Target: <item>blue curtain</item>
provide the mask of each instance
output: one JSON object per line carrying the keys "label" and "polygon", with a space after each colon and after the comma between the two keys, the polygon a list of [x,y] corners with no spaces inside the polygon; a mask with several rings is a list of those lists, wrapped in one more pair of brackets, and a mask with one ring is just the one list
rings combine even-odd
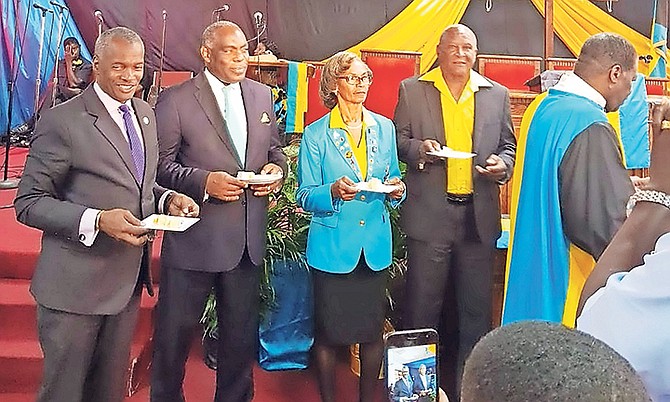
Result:
{"label": "blue curtain", "polygon": [[[36,86],[42,12],[33,5],[37,4],[49,10],[46,14],[40,77],[40,103],[51,96],[50,87],[57,59],[63,57],[63,51],[59,45],[59,34],[58,29],[59,9],[46,0],[0,0],[2,8],[0,55],[0,136],[5,136],[7,126],[9,98],[9,83],[18,70],[12,101],[13,105],[11,128],[15,128],[29,120],[35,112],[34,98]],[[91,55],[84,42],[74,21],[65,9],[62,19],[63,31],[60,41],[69,36],[75,37],[80,41],[82,57],[91,60]],[[65,0],[54,0],[57,4],[65,5]],[[59,49],[59,56],[55,54]]]}

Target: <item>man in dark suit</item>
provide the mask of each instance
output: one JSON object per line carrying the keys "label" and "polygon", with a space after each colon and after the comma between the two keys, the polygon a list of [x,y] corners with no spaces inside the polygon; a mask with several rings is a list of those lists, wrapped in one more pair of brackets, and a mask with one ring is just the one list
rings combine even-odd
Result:
{"label": "man in dark suit", "polygon": [[403,366],[401,374],[401,378],[397,380],[394,386],[393,392],[393,396],[394,402],[404,402],[415,401],[418,399],[418,395],[413,391],[414,386],[407,366]]}
{"label": "man in dark suit", "polygon": [[157,199],[172,212],[197,214],[199,207],[188,197],[155,187],[158,148],[154,114],[146,103],[132,96],[143,74],[144,47],[140,37],[128,28],[118,27],[105,32],[96,40],[93,66],[97,81],[79,96],[44,113],[37,126],[15,202],[18,221],[43,231],[41,254],[32,280],[31,291],[37,302],[38,333],[44,356],[43,378],[37,401],[122,401],[132,339],[143,285],[152,293],[148,266],[150,233],[139,220],[155,212]]}
{"label": "man in dark suit", "polygon": [[246,171],[264,174],[282,174],[286,169],[286,161],[280,145],[270,89],[264,85],[245,78],[249,54],[245,35],[237,25],[222,20],[207,27],[203,33],[200,53],[206,69],[194,78],[162,93],[156,107],[160,148],[158,182],[189,195],[202,203],[202,220],[188,232],[177,234],[166,234],[162,248],[161,281],[154,341],[151,399],[156,402],[184,401],[182,385],[187,355],[206,298],[213,286],[216,295],[219,333],[216,401],[234,402],[251,400],[253,393],[252,369],[257,343],[260,268],[265,252],[268,193],[280,190],[282,178],[263,184],[251,184],[236,177],[238,171]]}
{"label": "man in dark suit", "polygon": [[418,402],[426,402],[430,401],[430,394],[435,392],[435,384],[433,384],[434,376],[428,376],[425,364],[421,364],[415,377],[413,383],[413,392],[419,396]]}
{"label": "man in dark suit", "polygon": [[[476,58],[477,42],[474,33],[464,25],[453,25],[444,30],[437,48],[439,67],[419,77],[407,79],[401,83],[395,117],[400,159],[407,163],[407,199],[401,213],[402,225],[407,235],[408,257],[407,285],[403,321],[406,328],[432,327],[439,330],[444,311],[458,311],[458,357],[449,358],[443,366],[453,365],[443,384],[450,399],[457,400],[455,384],[448,384],[447,377],[457,378],[467,355],[477,340],[490,329],[493,255],[496,240],[500,234],[499,185],[510,178],[514,164],[515,144],[507,89],[471,71]],[[473,159],[439,159],[429,154],[445,145],[455,150],[476,153]],[[445,295],[451,287],[455,292],[456,306],[444,306]]]}

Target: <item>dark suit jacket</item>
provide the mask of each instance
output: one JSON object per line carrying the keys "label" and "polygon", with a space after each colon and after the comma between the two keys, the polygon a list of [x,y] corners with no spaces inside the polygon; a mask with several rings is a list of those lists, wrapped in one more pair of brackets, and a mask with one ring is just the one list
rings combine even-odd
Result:
{"label": "dark suit jacket", "polygon": [[419,374],[416,374],[416,375],[413,380],[413,392],[418,394],[421,391],[426,391],[434,387],[432,380],[435,378],[426,374],[426,386],[424,387]]}
{"label": "dark suit jacket", "polygon": [[[204,200],[206,177],[212,171],[224,171],[234,176],[241,170],[259,172],[264,165],[270,162],[277,164],[287,173],[286,160],[282,151],[273,110],[273,102],[271,92],[267,86],[245,78],[240,84],[246,113],[248,131],[246,165],[242,167],[213,93],[203,72],[192,79],[162,92],[156,106],[160,151],[158,175],[158,183],[188,195],[198,202]],[[265,253],[267,214],[267,197],[255,197],[250,190],[246,190],[239,200],[234,202],[224,202],[212,197],[202,204],[200,211],[201,221],[183,233],[165,233],[162,251],[162,264],[176,268],[209,272],[221,272],[231,270],[237,266],[246,247],[253,263],[261,266]]]}
{"label": "dark suit jacket", "polygon": [[[408,194],[402,210],[401,218],[404,229],[408,236],[422,241],[435,240],[436,233],[444,233],[443,226],[446,219],[444,204],[446,177],[445,161],[441,160],[433,163],[426,163],[423,170],[418,169],[420,156],[419,149],[421,142],[426,139],[433,139],[445,146],[445,136],[439,92],[431,82],[419,81],[416,76],[403,81],[400,86],[399,97],[394,119],[397,127],[398,149],[400,159],[407,163],[406,181]],[[475,117],[473,133],[473,152],[477,154],[472,163],[485,166],[489,154],[497,154],[503,159],[508,169],[506,180],[510,178],[513,169],[516,145],[511,118],[508,93],[507,89],[492,81],[492,87],[481,87],[475,94]],[[476,228],[482,242],[487,243],[494,242],[500,234],[499,184],[492,180],[477,173],[473,165],[474,208],[475,212]]]}
{"label": "dark suit jacket", "polygon": [[135,290],[138,279],[148,282],[148,253],[145,247],[135,247],[119,242],[100,231],[91,247],[84,246],[78,239],[80,219],[86,208],[106,209],[125,208],[141,219],[155,212],[154,182],[158,156],[155,117],[149,105],[137,98],[132,101],[141,129],[144,141],[146,161],[144,183],[138,183],[132,172],[134,168],[128,144],[123,134],[90,85],[82,94],[44,113],[37,125],[15,202],[17,217],[22,223],[43,230],[42,249],[31,284],[31,291],[39,303],[49,308],[81,314],[116,314],[125,307]]}
{"label": "dark suit jacket", "polygon": [[408,386],[401,378],[395,383],[393,391],[394,401],[400,401],[402,397],[411,397],[413,394],[413,384],[411,379],[408,379]]}

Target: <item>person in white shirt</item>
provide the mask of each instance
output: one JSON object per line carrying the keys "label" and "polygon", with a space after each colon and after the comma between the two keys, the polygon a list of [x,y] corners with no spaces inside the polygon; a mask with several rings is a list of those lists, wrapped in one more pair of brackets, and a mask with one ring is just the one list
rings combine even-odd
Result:
{"label": "person in white shirt", "polygon": [[585,285],[580,302],[581,314],[577,321],[577,328],[605,342],[627,359],[640,375],[654,401],[670,401],[670,334],[668,323],[670,315],[670,223],[670,166],[666,160],[670,152],[670,101],[664,99],[662,103],[654,108],[652,121],[653,141],[649,182],[643,190],[638,190],[629,204],[630,215],[603,254]]}
{"label": "person in white shirt", "polygon": [[96,41],[93,63],[97,81],[78,96],[45,112],[38,122],[15,202],[17,220],[43,231],[41,253],[31,282],[31,291],[37,302],[37,327],[44,360],[42,381],[37,397],[38,401],[61,402],[82,401],[119,402],[124,399],[131,343],[143,286],[153,295],[149,267],[151,232],[143,226],[140,220],[164,208],[174,215],[197,215],[200,209],[191,198],[157,187],[155,181],[158,158],[158,146],[154,113],[147,103],[133,97],[144,71],[144,46],[138,34],[127,28],[117,27],[102,33]]}

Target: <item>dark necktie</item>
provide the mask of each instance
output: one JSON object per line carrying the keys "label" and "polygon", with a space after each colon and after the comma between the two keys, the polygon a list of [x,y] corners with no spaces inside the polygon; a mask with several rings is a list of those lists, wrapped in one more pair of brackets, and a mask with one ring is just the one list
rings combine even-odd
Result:
{"label": "dark necktie", "polygon": [[141,143],[141,139],[136,130],[129,107],[123,103],[118,109],[123,113],[123,119],[127,135],[132,158],[135,166],[135,176],[139,183],[143,183],[144,168],[145,162],[143,149]]}

